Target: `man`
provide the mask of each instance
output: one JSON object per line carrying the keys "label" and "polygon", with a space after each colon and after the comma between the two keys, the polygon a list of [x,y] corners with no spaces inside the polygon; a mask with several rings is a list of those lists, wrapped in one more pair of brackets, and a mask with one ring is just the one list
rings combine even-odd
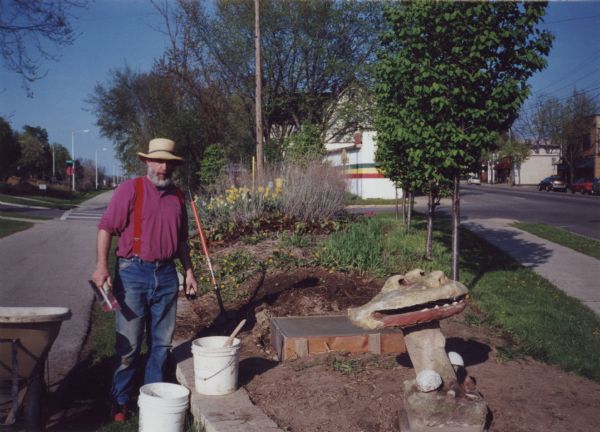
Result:
{"label": "man", "polygon": [[[147,167],[147,175],[125,182],[118,187],[98,226],[96,269],[92,276],[93,282],[100,288],[106,281],[111,287],[121,307],[116,313],[116,351],[122,362],[114,373],[111,394],[113,402],[113,419],[120,422],[126,419],[136,373],[140,368],[140,348],[145,328],[148,348],[148,360],[145,368],[144,383],[163,382],[163,371],[171,344],[175,326],[177,297],[179,282],[173,258],[179,258],[185,270],[185,293],[194,296],[197,290],[197,282],[194,276],[187,243],[188,235],[187,214],[182,192],[172,184],[171,177],[174,167],[183,160],[174,154],[175,143],[170,139],[157,138],[150,141],[148,153],[137,153]],[[113,234],[119,236],[116,252],[117,258],[114,282],[110,278],[108,268],[108,255]]]}

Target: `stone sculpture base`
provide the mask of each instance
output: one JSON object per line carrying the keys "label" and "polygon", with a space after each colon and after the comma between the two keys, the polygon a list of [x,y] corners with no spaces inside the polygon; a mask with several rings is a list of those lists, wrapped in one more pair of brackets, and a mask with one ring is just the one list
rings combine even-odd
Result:
{"label": "stone sculpture base", "polygon": [[414,380],[404,381],[404,405],[405,415],[401,414],[400,424],[402,432],[484,432],[488,410],[487,405],[483,399],[471,400],[464,396],[458,397],[448,396],[445,391],[425,393],[419,391]]}

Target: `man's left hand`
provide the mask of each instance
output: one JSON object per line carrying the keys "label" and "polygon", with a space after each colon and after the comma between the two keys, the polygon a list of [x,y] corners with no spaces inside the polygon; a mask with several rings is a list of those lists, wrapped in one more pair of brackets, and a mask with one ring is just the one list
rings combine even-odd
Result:
{"label": "man's left hand", "polygon": [[188,299],[195,299],[197,294],[198,284],[192,269],[187,269],[185,277],[185,294]]}

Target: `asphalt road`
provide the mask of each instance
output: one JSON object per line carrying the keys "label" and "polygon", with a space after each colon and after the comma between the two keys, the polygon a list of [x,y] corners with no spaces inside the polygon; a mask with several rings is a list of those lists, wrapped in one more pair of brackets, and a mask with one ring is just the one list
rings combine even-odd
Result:
{"label": "asphalt road", "polygon": [[[471,185],[461,184],[461,220],[502,218],[526,222],[536,222],[563,228],[578,234],[600,240],[600,196],[595,196],[557,192],[541,192],[532,186],[521,186],[509,187],[505,185]],[[444,199],[435,211],[447,215],[451,215],[451,203],[449,199]],[[394,211],[394,206],[364,207],[360,211]],[[416,201],[415,209],[420,212],[424,212],[426,208],[426,197],[419,197]]]}
{"label": "asphalt road", "polygon": [[[499,185],[461,185],[461,216],[471,219],[505,218],[526,222],[537,222],[560,227],[579,234],[600,240],[600,196],[595,196],[557,192],[542,192],[533,187],[507,187]],[[446,203],[444,211],[450,212],[451,208]]]}

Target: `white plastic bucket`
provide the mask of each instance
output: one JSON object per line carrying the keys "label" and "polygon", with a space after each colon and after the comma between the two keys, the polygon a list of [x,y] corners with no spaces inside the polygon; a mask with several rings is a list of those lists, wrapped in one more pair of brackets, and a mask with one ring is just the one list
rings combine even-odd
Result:
{"label": "white plastic bucket", "polygon": [[234,392],[237,387],[239,356],[240,340],[235,337],[231,346],[223,347],[228,338],[225,336],[214,336],[196,339],[192,342],[192,349],[196,391],[201,394],[206,395],[223,395]]}
{"label": "white plastic bucket", "polygon": [[180,385],[168,383],[154,383],[141,386],[138,400],[139,412],[139,432],[183,432],[190,391],[187,388]]}

